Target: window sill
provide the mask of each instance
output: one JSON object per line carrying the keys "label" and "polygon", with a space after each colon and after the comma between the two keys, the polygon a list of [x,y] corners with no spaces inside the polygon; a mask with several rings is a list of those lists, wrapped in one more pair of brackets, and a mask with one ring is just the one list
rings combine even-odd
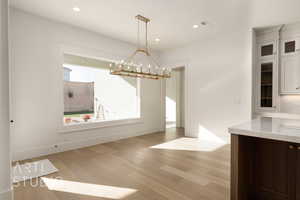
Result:
{"label": "window sill", "polygon": [[64,124],[62,128],[57,132],[62,133],[66,133],[84,131],[108,127],[112,127],[128,125],[143,123],[143,122],[142,118],[133,118],[129,119],[124,119],[108,121],[94,122],[89,122],[78,124],[72,124],[68,125]]}

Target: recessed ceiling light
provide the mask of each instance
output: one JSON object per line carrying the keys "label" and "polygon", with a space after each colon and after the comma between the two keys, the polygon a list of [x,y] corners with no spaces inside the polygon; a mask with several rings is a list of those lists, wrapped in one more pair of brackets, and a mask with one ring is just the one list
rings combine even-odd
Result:
{"label": "recessed ceiling light", "polygon": [[80,8],[76,6],[74,6],[73,9],[73,11],[78,12],[80,11]]}
{"label": "recessed ceiling light", "polygon": [[199,28],[199,25],[195,24],[196,25],[193,25],[194,30],[195,29]]}
{"label": "recessed ceiling light", "polygon": [[160,42],[160,40],[161,39],[157,38],[156,37],[155,42]]}

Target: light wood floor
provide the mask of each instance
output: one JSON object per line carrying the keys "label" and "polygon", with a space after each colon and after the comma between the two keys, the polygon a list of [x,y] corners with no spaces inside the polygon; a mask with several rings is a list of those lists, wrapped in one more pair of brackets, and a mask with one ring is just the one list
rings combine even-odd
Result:
{"label": "light wood floor", "polygon": [[[183,137],[183,129],[167,129],[167,133],[156,133],[117,141],[76,150],[65,152],[38,158],[31,160],[50,159],[59,170],[57,173],[46,176],[50,178],[60,177],[64,180],[71,181],[74,183],[82,183],[82,187],[77,185],[74,193],[50,190],[46,187],[31,187],[28,181],[15,188],[15,200],[90,200],[115,199],[138,200],[222,200],[229,199],[230,151],[229,144],[211,152],[159,149],[152,149],[151,146],[163,143],[178,138]],[[111,194],[117,197],[105,198],[80,194],[82,190],[87,190],[91,185],[95,186],[100,185],[134,189],[137,191],[129,195],[125,196],[119,195],[118,191],[112,191]]]}

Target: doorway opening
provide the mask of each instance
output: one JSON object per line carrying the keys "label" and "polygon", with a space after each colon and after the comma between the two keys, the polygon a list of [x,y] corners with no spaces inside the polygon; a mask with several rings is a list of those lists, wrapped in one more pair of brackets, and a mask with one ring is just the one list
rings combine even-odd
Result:
{"label": "doorway opening", "polygon": [[185,110],[185,68],[183,67],[177,67],[179,68],[174,68],[172,71],[172,76],[171,78],[166,80],[166,90],[165,103],[166,123],[166,128],[184,128]]}

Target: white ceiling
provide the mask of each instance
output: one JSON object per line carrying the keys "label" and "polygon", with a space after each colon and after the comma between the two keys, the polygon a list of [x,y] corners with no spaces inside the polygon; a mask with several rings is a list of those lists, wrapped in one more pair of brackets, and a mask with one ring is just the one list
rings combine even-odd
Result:
{"label": "white ceiling", "polygon": [[[300,0],[11,0],[11,5],[15,7],[37,15],[43,16],[54,20],[77,26],[120,40],[132,43],[136,42],[136,22],[133,16],[140,14],[150,18],[149,37],[151,48],[156,49],[167,49],[184,46],[201,39],[208,37],[217,33],[228,31],[244,25],[251,20],[253,26],[258,25],[271,25],[289,20],[296,20],[299,16]],[[82,10],[79,12],[75,12],[71,9],[76,5]],[[197,29],[191,28],[195,23],[201,26]],[[208,22],[206,27],[199,24],[203,21]],[[159,43],[154,42],[155,38],[162,39]]]}
{"label": "white ceiling", "polygon": [[[11,0],[11,5],[15,7],[37,15],[81,27],[117,39],[132,43],[136,42],[136,22],[133,16],[140,14],[150,18],[151,20],[149,31],[151,48],[156,49],[167,49],[186,45],[201,38],[206,37],[219,31],[227,29],[236,24],[238,17],[241,12],[238,12],[241,5],[241,0]],[[77,6],[82,10],[77,13],[72,10],[73,6]],[[205,21],[209,24],[204,27],[200,25],[201,21]],[[201,26],[197,29],[191,28],[195,23]],[[160,43],[154,42],[155,38],[161,38]]]}

